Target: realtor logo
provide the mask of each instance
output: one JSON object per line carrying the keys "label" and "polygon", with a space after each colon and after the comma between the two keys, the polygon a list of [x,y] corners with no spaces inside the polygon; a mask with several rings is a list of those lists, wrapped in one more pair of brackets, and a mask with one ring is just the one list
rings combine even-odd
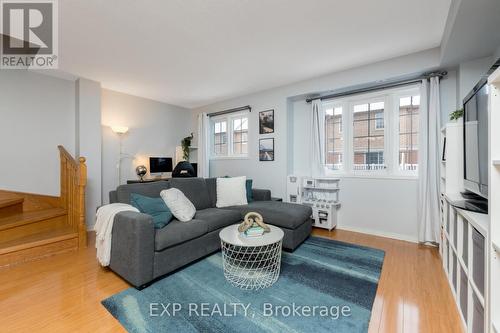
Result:
{"label": "realtor logo", "polygon": [[1,50],[0,68],[21,69],[31,68],[32,69],[44,69],[57,68],[57,4],[56,0],[37,0],[33,1],[7,0],[0,0],[0,16],[2,20],[1,27]]}

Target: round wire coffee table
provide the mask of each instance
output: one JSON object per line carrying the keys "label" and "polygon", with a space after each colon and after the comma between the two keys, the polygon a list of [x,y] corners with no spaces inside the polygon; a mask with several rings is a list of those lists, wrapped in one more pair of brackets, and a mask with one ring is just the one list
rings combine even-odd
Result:
{"label": "round wire coffee table", "polygon": [[270,225],[271,231],[257,237],[246,237],[238,232],[238,225],[232,225],[223,229],[219,234],[221,242],[224,275],[227,281],[233,285],[242,289],[252,290],[265,288],[269,287],[275,283],[279,277],[281,261],[282,241],[284,233],[280,228]]}

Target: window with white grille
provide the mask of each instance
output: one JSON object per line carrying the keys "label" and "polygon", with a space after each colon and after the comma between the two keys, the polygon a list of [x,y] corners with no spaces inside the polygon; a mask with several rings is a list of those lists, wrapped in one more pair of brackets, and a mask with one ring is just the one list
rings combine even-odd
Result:
{"label": "window with white grille", "polygon": [[342,133],[342,110],[343,110],[341,106],[333,106],[331,107],[327,107],[325,111],[325,119],[326,143],[325,145],[326,167],[332,170],[341,170],[342,168],[344,141]]}
{"label": "window with white grille", "polygon": [[[354,104],[352,110],[353,162],[353,170],[378,170],[385,169],[384,156],[385,139],[384,122],[384,112],[385,106],[384,102],[375,101],[359,104]],[[382,125],[380,127],[380,120],[381,120]]]}
{"label": "window with white grille", "polygon": [[214,127],[213,150],[213,154],[216,156],[223,156],[227,155],[228,151],[227,142],[227,122],[228,121],[224,120],[214,122]]}
{"label": "window with white grille", "polygon": [[248,117],[238,117],[233,119],[232,131],[233,135],[233,155],[243,155],[248,153]]}
{"label": "window with white grille", "polygon": [[407,171],[418,171],[418,141],[419,119],[420,99],[420,95],[415,95],[411,96],[399,97],[399,164],[400,170]]}
{"label": "window with white grille", "polygon": [[327,173],[364,174],[398,176],[416,176],[418,172],[418,132],[420,101],[419,90],[417,86],[393,89],[360,95],[354,95],[342,98],[323,101],[323,106],[325,113],[325,166]]}
{"label": "window with white grille", "polygon": [[239,113],[237,114],[230,114],[218,116],[211,118],[212,139],[211,142],[211,158],[238,157],[248,157],[248,136],[249,126],[248,113]]}

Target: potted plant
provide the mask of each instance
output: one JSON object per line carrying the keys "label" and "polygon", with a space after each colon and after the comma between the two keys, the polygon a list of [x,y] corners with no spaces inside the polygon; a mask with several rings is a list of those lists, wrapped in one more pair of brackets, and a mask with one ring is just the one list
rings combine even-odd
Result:
{"label": "potted plant", "polygon": [[450,119],[451,121],[455,121],[463,117],[464,113],[464,109],[462,108],[450,113]]}
{"label": "potted plant", "polygon": [[183,153],[183,158],[185,161],[189,161],[190,148],[193,137],[193,133],[191,133],[190,136],[186,137],[181,141],[181,145]]}

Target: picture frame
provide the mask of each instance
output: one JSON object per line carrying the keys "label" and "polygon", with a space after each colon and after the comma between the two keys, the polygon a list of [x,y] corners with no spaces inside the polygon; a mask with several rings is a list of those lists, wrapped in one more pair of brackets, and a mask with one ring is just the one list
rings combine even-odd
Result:
{"label": "picture frame", "polygon": [[274,138],[261,138],[263,139],[259,139],[259,161],[274,161],[274,153],[275,155],[274,146]]}
{"label": "picture frame", "polygon": [[444,137],[442,151],[442,161],[445,162],[446,160],[446,137]]}
{"label": "picture frame", "polygon": [[270,110],[260,111],[259,114],[259,134],[269,134],[274,133],[274,109],[268,109]]}

